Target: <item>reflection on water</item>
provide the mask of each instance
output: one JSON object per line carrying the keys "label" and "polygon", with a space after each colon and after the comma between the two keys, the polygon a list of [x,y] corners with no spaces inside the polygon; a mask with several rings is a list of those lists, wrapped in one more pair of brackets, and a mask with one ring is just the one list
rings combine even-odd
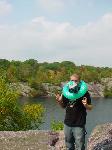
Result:
{"label": "reflection on water", "polygon": [[[88,112],[87,119],[86,128],[88,135],[87,133],[87,137],[88,137],[93,129],[96,125],[108,122],[111,122],[112,120],[112,99],[107,99],[101,98],[99,99],[92,99],[92,103],[94,108],[93,109],[92,111],[86,111]],[[21,99],[22,103],[39,103],[43,104],[46,110],[46,112],[44,118],[44,122],[42,126],[41,125],[41,129],[45,130],[50,129],[50,123],[53,119],[62,121],[64,120],[65,110],[60,107],[55,100],[55,98],[45,98],[47,99],[43,98],[44,99],[40,98],[35,98],[31,99],[23,98],[25,99]]]}

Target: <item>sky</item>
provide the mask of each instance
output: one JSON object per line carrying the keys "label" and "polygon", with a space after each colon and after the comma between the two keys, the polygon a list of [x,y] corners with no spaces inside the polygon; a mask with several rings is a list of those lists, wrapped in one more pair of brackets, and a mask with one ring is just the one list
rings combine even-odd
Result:
{"label": "sky", "polygon": [[54,62],[71,61],[78,65],[89,65],[103,67],[112,67],[112,0],[0,0],[0,59],[17,60],[23,61],[27,59],[35,59],[39,62]]}

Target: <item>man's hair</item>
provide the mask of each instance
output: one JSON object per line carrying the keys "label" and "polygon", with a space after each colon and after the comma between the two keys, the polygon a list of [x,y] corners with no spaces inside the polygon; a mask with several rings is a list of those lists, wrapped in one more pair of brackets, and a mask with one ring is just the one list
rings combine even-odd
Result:
{"label": "man's hair", "polygon": [[72,77],[76,77],[79,81],[80,79],[80,75],[75,73],[76,74],[71,75],[70,78]]}

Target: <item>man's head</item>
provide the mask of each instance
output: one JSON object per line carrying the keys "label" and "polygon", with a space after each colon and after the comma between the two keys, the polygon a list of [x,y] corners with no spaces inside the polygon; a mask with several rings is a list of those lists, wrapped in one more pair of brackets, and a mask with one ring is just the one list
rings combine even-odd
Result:
{"label": "man's head", "polygon": [[69,87],[69,91],[72,92],[77,93],[79,89],[78,83],[80,82],[80,76],[76,74],[73,74],[70,78],[71,81]]}
{"label": "man's head", "polygon": [[73,74],[70,78],[70,80],[76,82],[74,83],[78,84],[80,80],[80,76],[77,74]]}

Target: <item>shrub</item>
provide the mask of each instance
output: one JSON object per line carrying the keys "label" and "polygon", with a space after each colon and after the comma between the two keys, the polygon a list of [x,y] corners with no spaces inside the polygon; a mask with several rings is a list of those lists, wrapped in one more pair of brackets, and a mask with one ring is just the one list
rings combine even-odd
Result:
{"label": "shrub", "polygon": [[11,89],[9,85],[4,78],[0,78],[0,129],[1,131],[6,130],[14,130],[12,131],[24,130],[35,129],[39,127],[39,126],[42,122],[42,118],[44,110],[44,109],[40,104],[26,105],[23,108],[19,105],[17,99],[18,101],[19,96],[18,92],[13,89]]}
{"label": "shrub", "polygon": [[44,112],[44,107],[40,104],[31,104],[33,105],[28,104],[24,106],[23,109],[24,112],[27,119],[28,124],[27,122],[27,128],[30,129],[38,129],[40,125],[41,123],[42,125],[42,120]]}
{"label": "shrub", "polygon": [[104,92],[104,97],[112,97],[112,88],[108,89],[109,88],[105,87]]}
{"label": "shrub", "polygon": [[53,120],[51,123],[51,130],[56,131],[63,130],[64,126],[62,121],[57,121]]}

